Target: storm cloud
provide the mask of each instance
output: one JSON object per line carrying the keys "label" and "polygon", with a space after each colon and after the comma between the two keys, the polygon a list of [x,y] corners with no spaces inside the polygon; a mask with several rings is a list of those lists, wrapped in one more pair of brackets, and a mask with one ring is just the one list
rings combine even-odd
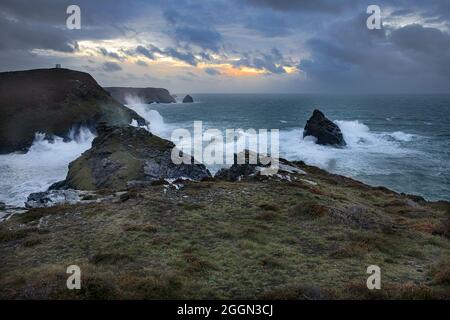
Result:
{"label": "storm cloud", "polygon": [[[275,92],[450,92],[450,2],[438,0],[423,1],[383,0],[377,1],[382,11],[383,26],[382,30],[369,30],[366,26],[368,0],[245,0],[213,0],[209,1],[183,0],[90,1],[82,0],[77,1],[82,13],[82,30],[68,30],[65,25],[68,0],[3,0],[0,4],[0,71],[46,67],[61,63],[67,67],[88,71],[102,84],[122,84],[128,81],[137,85],[146,85],[150,78],[155,85],[172,85],[171,90],[182,91]],[[186,81],[188,74],[197,81]],[[223,81],[210,81],[212,77]]]}

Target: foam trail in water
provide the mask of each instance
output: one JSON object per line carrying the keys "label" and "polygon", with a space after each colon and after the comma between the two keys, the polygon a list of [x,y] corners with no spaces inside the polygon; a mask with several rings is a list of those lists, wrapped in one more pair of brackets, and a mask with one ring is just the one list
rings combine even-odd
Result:
{"label": "foam trail in water", "polygon": [[291,160],[302,160],[309,164],[315,165],[334,172],[351,175],[364,174],[386,174],[386,169],[379,166],[375,162],[391,158],[401,162],[402,157],[418,152],[402,146],[402,142],[406,142],[411,140],[417,136],[399,131],[392,133],[375,133],[371,131],[368,126],[356,120],[357,121],[334,121],[340,127],[348,146],[341,148],[336,148],[328,146],[322,146],[315,143],[315,139],[308,137],[303,138],[303,129],[296,129],[280,132],[280,141],[281,155]]}
{"label": "foam trail in water", "polygon": [[86,150],[90,148],[94,135],[88,128],[83,128],[73,129],[68,136],[73,140],[66,142],[60,137],[54,137],[52,142],[45,140],[45,134],[40,133],[36,133],[34,142],[26,154],[21,154],[15,153],[4,155],[0,155],[0,201],[10,205],[23,206],[29,193],[44,191],[53,183],[62,180],[66,177],[68,170],[68,164],[79,156]]}

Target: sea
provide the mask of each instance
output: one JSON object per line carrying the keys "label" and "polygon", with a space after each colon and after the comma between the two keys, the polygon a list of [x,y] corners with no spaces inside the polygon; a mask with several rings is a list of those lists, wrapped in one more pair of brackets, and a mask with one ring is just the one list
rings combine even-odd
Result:
{"label": "sea", "polygon": [[[437,95],[401,94],[378,95],[285,94],[191,94],[196,102],[188,104],[179,103],[167,104],[146,104],[131,96],[127,106],[149,121],[151,132],[169,140],[174,130],[184,128],[192,132],[194,121],[202,121],[204,130],[212,128],[224,131],[228,129],[256,129],[279,129],[279,140],[280,156],[289,160],[301,160],[329,171],[356,179],[373,186],[383,186],[399,192],[419,195],[429,200],[450,200],[450,94]],[[29,193],[44,191],[53,183],[64,179],[68,170],[68,164],[90,147],[94,134],[87,129],[70,133],[73,141],[56,137],[52,142],[45,140],[43,134],[37,133],[34,143],[27,153],[0,155],[0,201],[10,205],[23,206]],[[315,108],[320,110],[340,127],[347,144],[344,148],[317,145],[313,139],[303,138],[303,128]],[[178,94],[177,99],[181,100],[184,94]],[[213,173],[218,167],[210,167]]]}

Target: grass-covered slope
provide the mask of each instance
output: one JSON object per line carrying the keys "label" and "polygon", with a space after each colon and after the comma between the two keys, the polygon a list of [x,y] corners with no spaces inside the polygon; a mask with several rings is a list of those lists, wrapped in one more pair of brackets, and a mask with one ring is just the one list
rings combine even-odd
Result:
{"label": "grass-covered slope", "polygon": [[[295,174],[267,179],[249,179],[238,182],[219,181],[185,182],[183,187],[178,189],[160,184],[140,189],[133,189],[102,202],[31,210],[0,224],[0,298],[126,298],[149,299],[180,298],[263,298],[272,299],[369,298],[449,298],[450,280],[449,202],[428,203],[419,198],[400,195],[383,188],[372,188],[350,179],[330,174],[316,168],[297,163],[307,174]],[[82,272],[82,290],[66,290],[66,267],[73,264],[80,265]],[[382,290],[369,291],[366,287],[366,267],[374,264],[380,266],[382,274]]]}

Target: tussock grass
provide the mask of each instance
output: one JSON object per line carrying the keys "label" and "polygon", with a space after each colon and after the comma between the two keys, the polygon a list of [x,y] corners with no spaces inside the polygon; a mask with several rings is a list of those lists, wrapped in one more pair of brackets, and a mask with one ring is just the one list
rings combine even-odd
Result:
{"label": "tussock grass", "polygon": [[[432,204],[417,200],[415,206],[407,197],[382,189],[375,189],[346,178],[327,174],[323,171],[304,166],[310,178],[320,185],[320,194],[310,186],[273,179],[241,181],[237,183],[222,181],[187,182],[179,191],[171,188],[163,192],[163,185],[154,185],[128,191],[139,195],[123,202],[117,197],[114,201],[31,210],[23,215],[14,216],[0,225],[0,288],[0,298],[73,299],[252,299],[445,299],[450,291],[448,264],[444,258],[450,256],[450,243],[444,222],[448,219],[446,203]],[[371,264],[379,264],[383,271],[381,291],[369,291],[366,286],[366,267]],[[67,265],[78,264],[82,271],[82,290],[66,290]],[[42,216],[45,229],[36,228]]]}

